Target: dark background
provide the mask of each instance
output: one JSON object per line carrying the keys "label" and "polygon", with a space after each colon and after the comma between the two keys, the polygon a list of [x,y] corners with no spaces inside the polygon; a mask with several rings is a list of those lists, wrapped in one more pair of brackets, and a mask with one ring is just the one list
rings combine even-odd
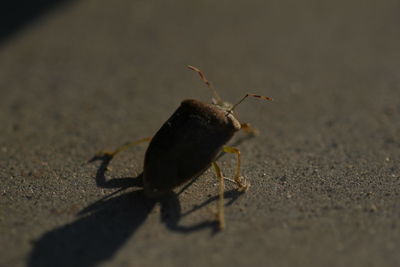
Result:
{"label": "dark background", "polygon": [[[199,1],[86,1],[10,1],[1,9],[0,46],[0,195],[0,266],[92,266],[102,263],[106,266],[185,266],[189,263],[197,266],[400,266],[400,172],[399,167],[400,119],[400,4],[396,1]],[[185,68],[189,64],[202,68],[225,100],[235,102],[248,92],[271,96],[276,100],[271,103],[251,98],[236,109],[241,121],[253,123],[262,133],[254,139],[239,133],[231,142],[242,151],[242,172],[253,185],[246,194],[237,194],[229,184],[226,195],[226,230],[217,234],[212,219],[218,187],[213,172],[209,171],[179,195],[172,195],[159,202],[146,199],[141,191],[140,176],[146,145],[141,145],[116,157],[111,163],[106,160],[89,161],[98,150],[114,148],[126,142],[153,135],[183,99],[192,98],[209,101],[210,93],[195,74]],[[232,155],[224,155],[219,162],[226,176],[232,176],[235,160]]]}

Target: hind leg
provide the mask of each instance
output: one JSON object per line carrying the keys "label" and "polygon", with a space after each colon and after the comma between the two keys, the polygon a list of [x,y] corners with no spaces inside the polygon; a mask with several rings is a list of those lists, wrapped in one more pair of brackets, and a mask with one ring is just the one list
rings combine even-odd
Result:
{"label": "hind leg", "polygon": [[128,143],[119,147],[113,151],[98,151],[100,152],[96,153],[96,157],[108,157],[112,158],[117,154],[123,151],[128,149],[133,146],[137,145],[144,142],[150,142],[152,138],[151,137],[147,137],[133,142]]}
{"label": "hind leg", "polygon": [[219,197],[217,207],[217,213],[218,229],[222,231],[225,227],[224,207],[224,189],[225,191],[224,179],[221,170],[219,166],[216,162],[212,162],[212,164],[215,170],[217,177],[219,181]]}

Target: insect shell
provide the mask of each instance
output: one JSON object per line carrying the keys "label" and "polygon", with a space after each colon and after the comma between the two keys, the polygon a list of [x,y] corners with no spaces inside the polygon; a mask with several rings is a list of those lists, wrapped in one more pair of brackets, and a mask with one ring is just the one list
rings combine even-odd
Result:
{"label": "insect shell", "polygon": [[222,101],[214,89],[201,71],[193,66],[187,66],[192,70],[197,72],[201,78],[214,93],[213,103],[211,104],[196,100],[184,100],[178,108],[153,137],[145,154],[143,177],[144,190],[147,196],[154,197],[160,196],[170,191],[174,188],[188,181],[197,177],[207,170],[221,151],[222,147],[230,140],[235,133],[241,129],[241,123],[233,116],[233,109],[239,104],[248,96],[258,97],[267,100],[273,100],[270,98],[251,94],[247,94],[235,105]]}
{"label": "insect shell", "polygon": [[241,127],[239,122],[232,114],[220,106],[190,99],[182,102],[180,106],[164,124],[155,135],[150,143],[145,155],[143,178],[145,192],[150,196],[157,196],[169,191],[173,188],[182,184],[200,175],[209,168],[211,163],[221,151],[222,146],[228,142],[232,137]]}

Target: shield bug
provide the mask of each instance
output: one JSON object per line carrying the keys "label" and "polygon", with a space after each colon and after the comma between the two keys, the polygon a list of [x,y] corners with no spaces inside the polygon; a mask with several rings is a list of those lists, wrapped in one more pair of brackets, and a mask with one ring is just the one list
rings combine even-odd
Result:
{"label": "shield bug", "polygon": [[[238,191],[246,191],[251,184],[240,174],[240,152],[237,148],[225,146],[235,133],[241,129],[248,133],[256,134],[256,130],[246,123],[241,123],[234,117],[234,109],[245,99],[249,96],[260,98],[266,100],[272,100],[272,98],[253,94],[247,94],[239,101],[233,105],[221,99],[212,85],[207,79],[202,71],[192,66],[188,66],[189,69],[198,73],[201,79],[213,93],[212,104],[192,99],[184,100],[178,108],[152,138],[145,138],[120,147],[112,152],[101,152],[97,155],[106,155],[111,157],[129,147],[147,141],[151,141],[145,154],[143,176],[144,191],[148,197],[158,197],[170,192],[176,187],[185,183],[199,176],[212,165],[219,180],[219,195],[217,219],[219,223],[219,228],[223,229],[225,224],[223,208],[224,190],[224,179],[234,182]],[[237,163],[235,175],[233,179],[224,178],[219,166],[215,161],[220,152],[234,153],[237,157]]]}

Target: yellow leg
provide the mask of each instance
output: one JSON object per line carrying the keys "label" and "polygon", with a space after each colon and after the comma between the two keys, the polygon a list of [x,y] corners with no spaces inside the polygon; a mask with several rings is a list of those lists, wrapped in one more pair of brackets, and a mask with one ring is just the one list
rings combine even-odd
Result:
{"label": "yellow leg", "polygon": [[[241,191],[247,191],[250,186],[250,184],[240,173],[240,168],[241,162],[240,151],[236,148],[227,146],[223,146],[223,151],[229,153],[233,153],[237,155],[237,165],[235,175],[233,181],[234,182],[235,182],[238,187],[238,190]],[[227,179],[231,181],[233,180]]]}
{"label": "yellow leg", "polygon": [[152,138],[151,137],[147,137],[133,142],[128,143],[119,147],[113,151],[112,152],[106,151],[101,151],[97,153],[96,154],[97,157],[100,157],[107,156],[112,158],[113,157],[118,153],[123,151],[135,145],[145,142],[150,142]]}
{"label": "yellow leg", "polygon": [[241,123],[241,130],[242,130],[247,133],[250,134],[255,135],[259,135],[259,131],[258,129],[253,127],[248,123]]}
{"label": "yellow leg", "polygon": [[215,170],[217,177],[219,181],[219,198],[217,206],[217,214],[218,226],[219,230],[223,230],[225,227],[224,207],[224,192],[225,188],[224,183],[224,179],[220,168],[216,162],[212,162],[212,164]]}

